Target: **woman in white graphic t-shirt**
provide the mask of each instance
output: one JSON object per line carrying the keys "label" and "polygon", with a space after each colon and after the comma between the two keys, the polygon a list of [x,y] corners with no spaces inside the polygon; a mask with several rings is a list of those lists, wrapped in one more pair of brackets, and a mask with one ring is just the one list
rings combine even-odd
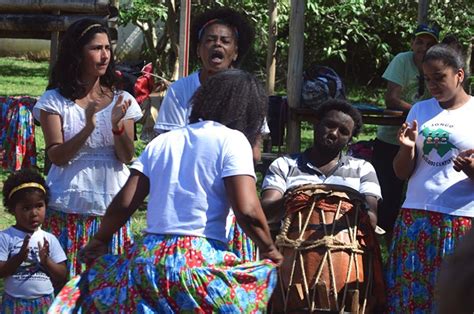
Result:
{"label": "woman in white graphic t-shirt", "polygon": [[474,116],[474,99],[464,91],[463,84],[465,79],[464,62],[461,53],[446,45],[436,45],[428,50],[423,60],[423,70],[426,84],[433,98],[415,104],[409,113],[406,121],[399,130],[398,137],[400,148],[393,164],[396,175],[402,179],[408,179],[406,197],[395,225],[394,234],[386,276],[388,292],[388,312],[395,312],[401,308],[407,308],[411,311],[434,312],[434,288],[442,261],[448,255],[452,253],[457,243],[471,227],[471,220],[474,215],[474,207],[473,178],[468,176],[469,170],[464,161],[465,151],[474,147],[474,124],[472,120]]}

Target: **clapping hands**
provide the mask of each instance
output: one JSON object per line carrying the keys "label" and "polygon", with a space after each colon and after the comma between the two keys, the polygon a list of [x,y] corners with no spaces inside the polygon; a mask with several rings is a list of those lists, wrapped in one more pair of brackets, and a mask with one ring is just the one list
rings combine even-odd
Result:
{"label": "clapping hands", "polygon": [[47,260],[49,256],[50,250],[49,242],[48,242],[46,238],[44,238],[44,242],[42,246],[41,243],[42,242],[38,242],[39,253],[40,262],[41,264],[46,265]]}
{"label": "clapping hands", "polygon": [[112,123],[112,128],[116,130],[120,128],[119,123],[124,117],[131,103],[130,99],[124,101],[123,99],[123,95],[120,95],[117,101],[112,110],[112,117],[111,115]]}
{"label": "clapping hands", "polygon": [[24,239],[20,250],[18,254],[19,257],[21,261],[25,261],[27,259],[29,251],[29,242],[31,238],[31,234],[27,234]]}
{"label": "clapping hands", "polygon": [[458,172],[462,171],[470,178],[474,180],[474,149],[469,149],[461,152],[459,154],[453,161],[453,168]]}

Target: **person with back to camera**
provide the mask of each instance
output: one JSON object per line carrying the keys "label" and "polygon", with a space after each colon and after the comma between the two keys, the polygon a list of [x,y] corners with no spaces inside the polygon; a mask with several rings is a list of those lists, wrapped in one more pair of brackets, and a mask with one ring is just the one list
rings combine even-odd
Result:
{"label": "person with back to camera", "polygon": [[[385,102],[387,109],[408,111],[415,102],[430,97],[423,80],[422,60],[427,50],[439,41],[439,30],[437,26],[424,24],[420,24],[416,29],[411,44],[411,51],[399,53],[390,63],[382,76],[387,82],[387,90],[385,94]],[[386,231],[385,238],[388,245],[391,240],[393,227],[402,200],[403,188],[406,181],[398,179],[392,168],[392,161],[398,151],[397,133],[399,126],[377,126],[377,137],[375,141],[372,162],[375,168],[381,187],[383,200],[379,207],[379,225]]]}
{"label": "person with back to camera", "polygon": [[433,98],[414,104],[398,134],[400,148],[394,160],[393,166],[396,174],[400,179],[408,179],[407,194],[395,224],[386,277],[388,290],[389,312],[397,312],[401,310],[412,312],[423,311],[431,313],[435,311],[434,300],[434,287],[442,261],[453,252],[458,243],[471,227],[471,220],[474,215],[474,183],[472,153],[474,145],[474,126],[471,121],[474,114],[474,98],[466,93],[463,87],[465,76],[463,58],[459,52],[446,45],[435,45],[428,50],[423,61],[423,70],[427,86]]}
{"label": "person with back to camera", "polygon": [[41,229],[48,201],[48,187],[40,174],[32,169],[25,169],[10,175],[4,183],[3,190],[3,202],[5,207],[15,218],[15,224],[7,229],[0,231],[0,277],[5,279],[4,283],[1,308],[1,313],[46,313],[53,300],[54,288],[58,289],[62,287],[66,280],[66,256],[55,236]]}
{"label": "person with back to camera", "polygon": [[[200,69],[186,77],[180,79],[169,86],[160,108],[154,129],[159,134],[187,125],[192,108],[190,100],[195,91],[209,78],[223,70],[238,67],[250,48],[255,36],[255,30],[244,15],[231,8],[219,8],[206,11],[196,17],[193,22],[191,29],[191,51],[195,52],[200,63]],[[236,253],[247,260],[255,260],[255,253],[254,244],[249,240],[236,223],[232,210],[228,218],[234,222],[228,231],[230,244],[235,248]],[[260,159],[261,135],[253,147],[256,162]],[[262,133],[267,135],[270,131],[265,121]]]}
{"label": "person with back to camera", "polygon": [[[97,230],[107,207],[128,178],[129,171],[125,164],[131,161],[134,155],[134,121],[141,117],[141,110],[133,97],[126,92],[115,89],[116,78],[114,69],[115,65],[108,30],[103,24],[91,19],[82,19],[72,24],[63,36],[57,61],[51,74],[48,89],[40,98],[34,108],[34,117],[40,121],[45,139],[45,152],[53,164],[46,179],[52,195],[47,212],[44,228],[57,236],[68,257],[68,269],[70,277],[79,273],[86,267],[77,262],[77,253]],[[129,223],[115,235],[110,247],[111,252],[120,253],[132,244]]]}
{"label": "person with back to camera", "polygon": [[[94,266],[82,276],[89,293],[80,298],[84,301],[78,305],[85,312],[158,312],[241,313],[264,312],[276,282],[276,265],[280,264],[283,258],[273,243],[257,196],[251,146],[260,134],[267,108],[267,98],[263,87],[255,77],[244,71],[232,69],[213,75],[200,87],[192,99],[193,107],[189,125],[166,133],[155,138],[131,167],[133,171],[126,184],[114,199],[108,209],[98,232],[81,252],[81,257],[88,262],[95,261]],[[125,256],[104,255],[112,235],[131,215],[149,194],[146,233],[141,242],[135,244],[130,260]],[[227,216],[231,205],[244,231],[256,242],[263,260],[245,263],[229,249],[226,234]],[[52,307],[59,312],[68,310],[71,305],[69,301],[78,289],[66,286],[56,299]]]}

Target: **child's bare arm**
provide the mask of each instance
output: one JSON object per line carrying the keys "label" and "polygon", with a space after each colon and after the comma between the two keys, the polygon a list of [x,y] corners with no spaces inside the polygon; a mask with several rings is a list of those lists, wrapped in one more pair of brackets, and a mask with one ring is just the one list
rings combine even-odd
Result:
{"label": "child's bare arm", "polygon": [[64,262],[57,263],[53,261],[49,255],[49,243],[45,237],[44,244],[38,243],[39,251],[40,262],[47,270],[54,287],[56,288],[61,287],[66,283],[67,273],[66,263]]}
{"label": "child's bare arm", "polygon": [[13,275],[17,269],[26,259],[27,258],[29,249],[28,248],[29,241],[31,237],[30,235],[26,235],[19,253],[11,257],[6,261],[4,261],[0,262],[0,278],[4,278]]}
{"label": "child's bare arm", "polygon": [[43,264],[47,269],[49,273],[50,278],[55,288],[61,288],[66,282],[67,277],[67,273],[66,262],[56,263],[50,258],[48,257],[47,261]]}

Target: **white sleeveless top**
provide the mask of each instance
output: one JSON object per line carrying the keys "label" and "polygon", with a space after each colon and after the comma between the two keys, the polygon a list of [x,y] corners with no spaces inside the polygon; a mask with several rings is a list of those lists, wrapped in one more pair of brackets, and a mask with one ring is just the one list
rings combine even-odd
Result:
{"label": "white sleeveless top", "polygon": [[[62,212],[92,215],[104,215],[106,209],[114,197],[125,183],[129,175],[129,170],[115,155],[112,129],[111,112],[121,92],[125,100],[130,99],[131,103],[124,118],[136,121],[142,116],[141,110],[135,99],[128,93],[124,91],[115,92],[112,102],[96,114],[96,127],[83,146],[67,165],[62,166],[52,165],[47,177],[47,183],[50,189],[50,196],[49,207]],[[40,98],[33,110],[35,118],[39,120],[41,110],[60,115],[62,122],[64,141],[68,141],[85,127],[85,110],[74,102],[62,96],[58,90],[48,90]]]}

